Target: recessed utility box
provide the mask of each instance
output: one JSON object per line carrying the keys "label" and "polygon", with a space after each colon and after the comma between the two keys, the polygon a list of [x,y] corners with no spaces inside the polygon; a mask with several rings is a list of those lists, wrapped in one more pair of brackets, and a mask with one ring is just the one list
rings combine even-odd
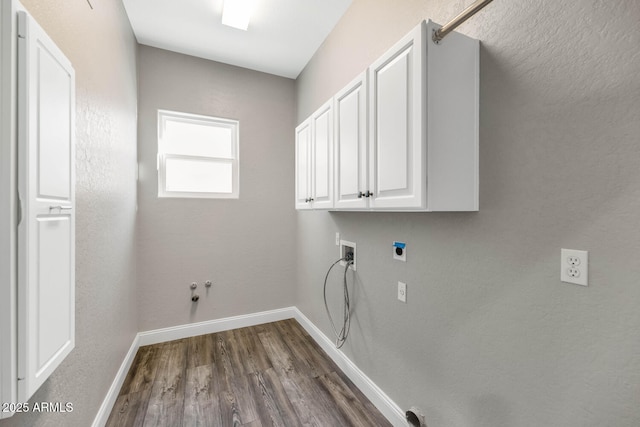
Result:
{"label": "recessed utility box", "polygon": [[[356,245],[354,242],[350,242],[345,240],[340,240],[340,245],[339,247],[340,251],[339,255],[341,259],[347,258],[349,253],[352,253],[353,257],[353,262],[350,267],[351,269],[356,270]],[[346,261],[342,260],[340,264],[343,266],[346,266]]]}

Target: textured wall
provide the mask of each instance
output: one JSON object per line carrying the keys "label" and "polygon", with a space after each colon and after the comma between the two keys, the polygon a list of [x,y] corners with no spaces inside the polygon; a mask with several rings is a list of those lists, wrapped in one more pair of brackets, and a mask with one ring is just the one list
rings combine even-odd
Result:
{"label": "textured wall", "polygon": [[[298,307],[329,335],[330,331],[322,304],[321,281],[330,262],[337,257],[334,232],[358,244],[358,271],[352,299],[355,305],[351,336],[344,349],[348,356],[404,409],[414,404],[425,410],[429,427],[487,427],[544,426],[555,427],[640,426],[640,285],[640,228],[637,223],[640,204],[640,5],[636,0],[562,2],[543,0],[532,2],[494,2],[458,30],[481,40],[480,145],[480,211],[476,213],[354,213],[298,212]],[[298,123],[425,17],[443,24],[472,1],[430,1],[356,0],[297,80]],[[590,250],[589,288],[559,282],[560,247]],[[408,263],[393,262],[390,251],[393,239],[408,242]],[[396,281],[408,282],[408,304],[396,301]]]}
{"label": "textured wall", "polygon": [[89,426],[93,420],[137,331],[135,304],[135,209],[136,191],[135,182],[136,160],[136,43],[121,2],[92,0],[93,11],[86,1],[68,0],[49,2],[38,0],[22,0],[25,6],[71,61],[76,71],[77,99],[76,137],[77,143],[76,288],[76,348],[52,376],[32,398],[32,402],[72,402],[75,411],[65,414],[19,414],[0,422],[0,426]]}
{"label": "textured wall", "polygon": [[[295,268],[292,260],[295,241],[295,213],[293,209],[293,132],[295,117],[294,80],[287,79],[141,45],[139,67],[139,143],[140,179],[139,184],[138,261],[139,324],[142,331],[290,306],[295,302],[294,288]],[[157,199],[157,109],[164,109],[236,119],[240,121],[240,198],[236,200],[210,199]],[[200,302],[192,305],[189,284],[193,281],[199,282]],[[215,283],[208,292],[202,285],[207,278]]]}

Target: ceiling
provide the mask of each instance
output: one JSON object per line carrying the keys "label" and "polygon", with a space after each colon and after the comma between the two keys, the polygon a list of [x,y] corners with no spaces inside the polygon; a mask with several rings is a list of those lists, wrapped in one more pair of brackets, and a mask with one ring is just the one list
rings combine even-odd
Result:
{"label": "ceiling", "polygon": [[256,0],[247,32],[222,25],[221,20],[223,0],[122,0],[138,42],[142,44],[212,60],[290,78],[296,78],[349,6],[352,0]]}

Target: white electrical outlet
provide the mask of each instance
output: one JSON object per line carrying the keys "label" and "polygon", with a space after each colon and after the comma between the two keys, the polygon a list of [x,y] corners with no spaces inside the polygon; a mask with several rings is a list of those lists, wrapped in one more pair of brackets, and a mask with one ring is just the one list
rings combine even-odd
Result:
{"label": "white electrical outlet", "polygon": [[397,298],[402,302],[406,303],[407,299],[407,287],[406,283],[405,283],[398,281],[398,293]]}
{"label": "white electrical outlet", "polygon": [[561,281],[564,282],[576,284],[584,286],[588,286],[588,252],[586,251],[566,249],[561,249]]}

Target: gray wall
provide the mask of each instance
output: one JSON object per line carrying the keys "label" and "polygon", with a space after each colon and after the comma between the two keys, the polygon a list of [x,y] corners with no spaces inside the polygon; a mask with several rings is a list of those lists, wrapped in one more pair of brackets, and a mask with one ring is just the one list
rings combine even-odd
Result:
{"label": "gray wall", "polygon": [[135,282],[136,118],[136,43],[121,2],[94,1],[92,11],[87,2],[67,0],[51,2],[36,0],[21,0],[25,6],[71,61],[76,71],[77,97],[77,170],[76,275],[76,347],[60,367],[32,398],[32,402],[72,402],[74,409],[72,413],[19,414],[0,422],[0,426],[89,426],[93,420],[137,331]]}
{"label": "gray wall", "polygon": [[[138,149],[140,165],[138,234],[138,273],[139,327],[142,331],[290,306],[295,302],[295,277],[294,254],[295,212],[293,208],[293,132],[295,117],[294,80],[287,79],[141,45],[139,67],[139,138]],[[236,200],[194,199],[157,199],[157,109],[164,109],[240,120],[240,198]],[[193,281],[199,282],[200,302],[192,305],[189,284]],[[215,283],[207,292],[202,284],[209,278]]]}
{"label": "gray wall", "polygon": [[[347,355],[404,409],[414,404],[425,410],[429,427],[482,426],[632,427],[640,425],[640,261],[640,56],[640,4],[636,0],[567,2],[544,0],[533,2],[496,1],[458,30],[481,40],[480,144],[480,212],[472,213],[411,214],[298,212],[298,307],[330,336],[322,300],[322,279],[331,261],[337,257],[334,233],[357,243],[358,270],[352,298],[355,305],[351,335],[344,349]],[[472,1],[434,1],[356,0],[297,80],[298,124],[423,18],[444,23]],[[559,282],[561,248],[589,250],[589,288]],[[408,242],[407,264],[391,260],[392,240]],[[408,282],[408,304],[396,301],[396,281]],[[332,286],[339,286],[337,273]]]}

